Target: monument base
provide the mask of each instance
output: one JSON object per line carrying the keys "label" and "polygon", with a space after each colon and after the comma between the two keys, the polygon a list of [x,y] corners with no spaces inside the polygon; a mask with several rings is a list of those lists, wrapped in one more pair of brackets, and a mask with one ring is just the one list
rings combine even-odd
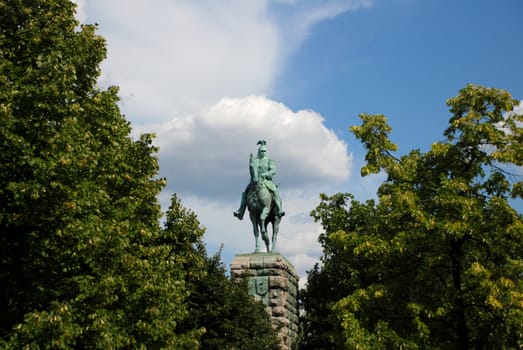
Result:
{"label": "monument base", "polygon": [[297,302],[298,282],[298,276],[292,264],[284,257],[278,253],[252,253],[250,254],[236,254],[230,266],[231,277],[235,279],[243,278],[247,278],[250,294],[263,302],[270,317],[273,327],[277,329],[280,342],[280,349],[287,350],[293,349],[296,345],[298,336],[298,306]]}

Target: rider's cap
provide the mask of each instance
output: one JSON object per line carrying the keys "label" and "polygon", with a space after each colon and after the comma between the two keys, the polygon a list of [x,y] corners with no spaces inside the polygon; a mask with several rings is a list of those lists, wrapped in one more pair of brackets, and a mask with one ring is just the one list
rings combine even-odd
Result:
{"label": "rider's cap", "polygon": [[266,144],[267,143],[266,140],[259,140],[257,143],[258,146],[259,144],[259,150],[265,150],[267,149]]}

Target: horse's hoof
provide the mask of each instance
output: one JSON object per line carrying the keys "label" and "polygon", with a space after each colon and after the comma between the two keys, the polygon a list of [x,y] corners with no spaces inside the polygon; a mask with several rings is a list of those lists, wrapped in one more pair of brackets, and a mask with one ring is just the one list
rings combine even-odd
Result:
{"label": "horse's hoof", "polygon": [[238,212],[233,212],[233,215],[239,219],[240,220],[244,219],[243,218],[243,215],[242,215]]}

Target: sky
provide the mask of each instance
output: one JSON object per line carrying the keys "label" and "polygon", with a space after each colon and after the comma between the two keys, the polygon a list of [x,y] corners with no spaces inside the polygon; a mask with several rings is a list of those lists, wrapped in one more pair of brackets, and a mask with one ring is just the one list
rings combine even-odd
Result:
{"label": "sky", "polygon": [[168,208],[172,194],[176,193],[184,206],[194,212],[206,230],[204,240],[210,255],[221,250],[223,263],[229,265],[235,254],[254,252],[254,238],[248,217],[240,221],[231,214],[239,207],[241,194],[249,180],[248,161],[250,153],[257,154],[257,140],[267,140],[268,156],[276,162],[277,172],[273,180],[279,186],[286,215],[282,220],[276,250],[293,263],[304,285],[307,272],[318,262],[322,252],[317,236],[323,231],[309,214],[319,203],[319,193],[350,192],[360,201],[375,197],[377,188],[385,175],[359,176],[365,155],[363,147],[347,129],[352,125],[359,125],[359,113],[384,114],[392,127],[391,138],[399,147],[398,155],[416,148],[427,151],[432,143],[442,139],[450,117],[445,101],[454,96],[468,83],[504,89],[517,99],[523,99],[523,1],[517,0],[194,0],[77,0],[77,18],[84,24],[98,24],[98,33],[106,39],[108,52],[99,81],[101,87],[120,86],[120,110],[132,124],[134,137],[142,133],[155,133],[159,148],[160,175],[169,182],[159,198],[164,209]]}

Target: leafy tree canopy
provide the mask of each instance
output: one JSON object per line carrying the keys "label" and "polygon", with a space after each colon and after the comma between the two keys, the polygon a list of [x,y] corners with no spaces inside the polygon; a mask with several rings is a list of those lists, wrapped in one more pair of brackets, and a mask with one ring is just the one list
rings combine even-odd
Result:
{"label": "leafy tree canopy", "polygon": [[[74,4],[66,0],[0,1],[0,165],[0,229],[1,269],[0,332],[4,347],[21,348],[138,348],[148,346],[197,347],[199,329],[178,333],[176,324],[189,315],[184,303],[188,292],[184,283],[186,274],[182,264],[195,264],[187,254],[187,247],[173,247],[173,237],[159,227],[160,209],[156,197],[164,184],[164,179],[157,179],[158,164],[150,135],[143,135],[138,141],[130,138],[130,126],[118,109],[117,88],[102,90],[96,86],[100,63],[106,55],[104,39],[95,34],[95,26],[79,26],[74,17]],[[201,234],[196,227],[192,227],[195,241]]]}
{"label": "leafy tree canopy", "polygon": [[[378,188],[379,201],[357,202],[350,194],[322,195],[320,204],[311,214],[322,224],[326,232],[319,237],[324,249],[323,264],[309,272],[309,285],[303,297],[307,313],[304,319],[304,344],[307,349],[323,341],[321,348],[374,349],[389,348],[412,349],[483,349],[522,348],[523,341],[523,218],[510,204],[510,198],[521,198],[523,185],[520,168],[523,164],[523,116],[515,113],[513,108],[520,103],[503,90],[467,85],[457,96],[447,101],[452,115],[443,141],[435,142],[429,151],[414,150],[398,158],[392,154],[398,148],[388,137],[390,130],[384,115],[360,115],[362,125],[350,128],[367,148],[366,164],[362,169],[362,176],[384,171],[388,179]],[[329,292],[319,292],[326,287]]]}

